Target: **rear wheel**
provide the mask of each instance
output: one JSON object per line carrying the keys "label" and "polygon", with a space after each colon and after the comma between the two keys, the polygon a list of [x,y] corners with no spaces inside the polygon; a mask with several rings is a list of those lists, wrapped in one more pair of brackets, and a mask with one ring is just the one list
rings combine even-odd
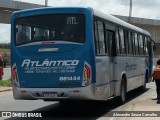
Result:
{"label": "rear wheel", "polygon": [[121,86],[120,90],[120,94],[119,99],[120,104],[124,104],[126,101],[126,83],[124,78],[122,78]]}

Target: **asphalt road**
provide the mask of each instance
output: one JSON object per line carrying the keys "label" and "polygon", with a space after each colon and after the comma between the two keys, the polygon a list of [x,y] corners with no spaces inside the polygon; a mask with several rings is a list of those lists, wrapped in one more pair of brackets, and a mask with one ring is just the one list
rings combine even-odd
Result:
{"label": "asphalt road", "polygon": [[[45,102],[41,100],[28,101],[24,100],[14,100],[12,95],[12,91],[0,93],[0,111],[13,111],[40,112],[51,116],[54,117],[59,120],[59,119],[64,120],[64,119],[71,120],[75,120],[74,116],[75,118],[79,120],[85,119],[88,120],[97,120],[95,119],[102,120],[119,120],[119,118],[115,117],[108,117],[110,111],[131,111],[135,109],[133,108],[140,107],[142,108],[139,110],[145,111],[147,107],[141,105],[146,99],[150,100],[156,96],[155,87],[155,83],[151,83],[147,84],[147,90],[144,92],[139,92],[139,90],[135,90],[128,93],[127,96],[127,103],[123,105],[120,105],[117,103],[117,99],[113,99],[106,102],[80,102],[74,101],[67,104],[61,104],[58,102]],[[9,118],[6,120],[13,120],[18,119],[16,118]],[[123,119],[120,120],[129,120],[125,118]],[[156,104],[156,100],[152,101]],[[149,118],[145,118],[145,120],[149,120]],[[25,118],[18,118],[20,119],[27,119]],[[157,120],[159,119],[155,119],[153,120]],[[133,119],[136,120],[137,118]],[[44,117],[46,116],[41,116]],[[3,119],[5,118],[0,118]]]}

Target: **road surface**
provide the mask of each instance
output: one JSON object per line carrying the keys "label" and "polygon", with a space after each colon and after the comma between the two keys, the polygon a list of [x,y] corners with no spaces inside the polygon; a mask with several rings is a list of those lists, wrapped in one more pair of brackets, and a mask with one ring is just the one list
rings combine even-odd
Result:
{"label": "road surface", "polygon": [[[63,119],[71,120],[75,120],[74,116],[79,117],[75,119],[82,120],[82,119],[89,120],[137,120],[136,116],[131,119],[128,117],[124,117],[120,118],[116,117],[112,117],[108,116],[110,111],[146,111],[151,110],[153,111],[160,110],[160,105],[157,105],[155,100],[151,100],[156,96],[155,87],[155,83],[151,83],[147,84],[147,90],[144,92],[140,92],[137,90],[132,91],[127,94],[127,103],[123,105],[119,105],[117,102],[117,99],[113,99],[106,102],[72,102],[69,104],[61,104],[58,102],[45,102],[41,100],[25,101],[27,100],[14,100],[12,95],[12,91],[6,92],[1,92],[0,95],[0,111],[17,111],[36,112],[40,112],[44,113],[46,112],[53,117],[55,117],[59,120],[65,120]],[[149,120],[152,118],[148,117],[146,117],[142,119],[137,119],[140,120]],[[151,104],[157,106],[153,108],[148,105]],[[9,118],[6,120],[14,120],[18,118],[16,118]],[[160,118],[153,117],[155,118],[151,120],[159,120]],[[24,119],[26,118],[22,118],[20,119]],[[5,118],[0,118],[3,119]]]}

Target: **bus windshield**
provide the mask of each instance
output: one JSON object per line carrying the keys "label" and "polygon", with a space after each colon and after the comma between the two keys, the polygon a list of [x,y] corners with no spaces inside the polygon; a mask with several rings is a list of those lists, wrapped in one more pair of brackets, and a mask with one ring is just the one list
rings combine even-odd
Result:
{"label": "bus windshield", "polygon": [[55,40],[81,43],[84,43],[85,37],[85,16],[82,14],[54,14],[50,15],[41,15],[33,16],[18,18],[15,21],[15,44],[18,45],[24,44],[32,42],[41,41]]}

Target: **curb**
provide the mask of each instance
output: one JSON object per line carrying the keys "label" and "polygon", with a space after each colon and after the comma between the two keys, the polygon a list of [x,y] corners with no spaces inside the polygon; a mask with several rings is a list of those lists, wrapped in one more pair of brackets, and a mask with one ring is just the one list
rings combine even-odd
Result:
{"label": "curb", "polygon": [[11,91],[12,90],[12,86],[11,88],[6,88],[0,87],[0,94],[2,92]]}

